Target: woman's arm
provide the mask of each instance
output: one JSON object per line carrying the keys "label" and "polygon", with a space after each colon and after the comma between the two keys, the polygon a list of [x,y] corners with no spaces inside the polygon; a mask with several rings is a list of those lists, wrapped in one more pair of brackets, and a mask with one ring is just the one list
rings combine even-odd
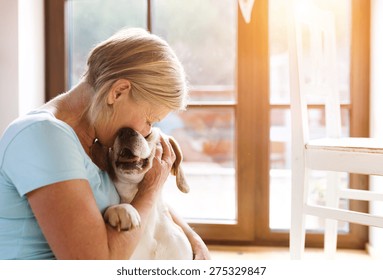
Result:
{"label": "woman's arm", "polygon": [[[57,259],[104,259],[125,258],[129,258],[129,252],[134,248],[128,248],[128,244],[134,244],[134,236],[125,235],[115,236],[114,230],[105,225],[101,214],[97,206],[90,187],[86,180],[70,180],[46,186],[33,191],[28,194],[28,200],[43,233]],[[125,250],[117,251],[113,243],[119,241],[126,243]]]}
{"label": "woman's arm", "polygon": [[179,226],[180,226],[186,235],[192,247],[194,258],[194,260],[206,260],[211,259],[210,254],[207,247],[204,242],[198,234],[177,214],[176,214],[174,210],[169,207],[168,208],[174,222]]}
{"label": "woman's arm", "polygon": [[40,226],[57,259],[128,259],[132,254],[146,226],[146,222],[154,203],[175,159],[175,155],[169,144],[162,139],[162,149],[157,149],[152,169],[147,173],[132,204],[137,210],[141,217],[141,228],[126,232],[118,232],[110,226],[106,225],[96,203],[90,187],[86,180],[69,180],[53,184],[40,188],[28,193],[28,200]]}

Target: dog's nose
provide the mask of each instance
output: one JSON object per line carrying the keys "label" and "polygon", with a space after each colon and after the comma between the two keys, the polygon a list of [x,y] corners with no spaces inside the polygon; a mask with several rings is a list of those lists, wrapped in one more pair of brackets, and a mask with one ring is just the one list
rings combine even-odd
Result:
{"label": "dog's nose", "polygon": [[131,150],[127,148],[124,148],[120,151],[119,156],[119,157],[126,158],[131,158],[136,156],[131,152]]}
{"label": "dog's nose", "polygon": [[123,139],[133,137],[135,137],[139,134],[136,131],[130,128],[126,127],[127,128],[123,128],[120,130],[119,137]]}

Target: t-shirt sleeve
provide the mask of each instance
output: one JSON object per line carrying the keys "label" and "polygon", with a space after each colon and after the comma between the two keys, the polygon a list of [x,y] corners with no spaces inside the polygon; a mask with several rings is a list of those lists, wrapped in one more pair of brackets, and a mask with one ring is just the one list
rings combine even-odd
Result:
{"label": "t-shirt sleeve", "polygon": [[3,169],[9,179],[15,186],[21,196],[37,188],[57,182],[73,179],[87,179],[84,158],[85,154],[74,132],[55,123],[50,121],[41,121],[33,124],[25,128],[16,135],[9,144],[5,152],[3,165]]}

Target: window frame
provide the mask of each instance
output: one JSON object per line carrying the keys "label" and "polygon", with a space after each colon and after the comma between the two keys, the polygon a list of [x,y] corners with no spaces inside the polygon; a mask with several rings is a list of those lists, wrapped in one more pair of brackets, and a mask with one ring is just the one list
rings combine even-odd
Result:
{"label": "window frame", "polygon": [[[272,231],[269,227],[269,163],[270,142],[269,137],[271,109],[286,105],[270,104],[269,95],[269,60],[268,25],[268,0],[259,0],[254,3],[251,22],[246,25],[238,7],[237,84],[237,102],[220,104],[192,104],[188,107],[209,108],[234,108],[236,119],[236,163],[238,220],[236,224],[214,224],[196,223],[190,224],[208,244],[218,244],[272,246],[288,246],[289,235],[287,231]],[[350,119],[350,136],[369,136],[369,74],[370,0],[352,0],[352,28],[350,88],[351,92]],[[45,0],[46,72],[46,101],[50,100],[59,94],[66,91],[66,73],[65,4],[66,0]],[[366,228],[356,225],[350,225],[350,234],[340,235],[338,241],[338,246],[344,248],[363,248],[368,239],[368,232]],[[323,234],[308,233],[307,238],[307,246],[318,247],[323,245]],[[368,184],[368,176],[351,175],[351,186],[361,182]],[[367,203],[352,202],[350,207],[367,210]],[[151,8],[150,0],[148,0],[148,15]],[[149,18],[148,27],[150,28],[151,22]]]}

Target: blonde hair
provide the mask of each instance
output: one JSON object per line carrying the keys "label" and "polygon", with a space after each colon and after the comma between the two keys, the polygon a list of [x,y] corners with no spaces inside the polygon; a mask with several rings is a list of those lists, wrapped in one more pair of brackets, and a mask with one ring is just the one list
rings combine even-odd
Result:
{"label": "blonde hair", "polygon": [[156,106],[162,106],[173,111],[185,109],[187,104],[187,84],[183,67],[174,52],[170,47],[167,42],[159,37],[139,28],[129,28],[122,30],[99,44],[90,52],[87,63],[88,68],[84,75],[85,80],[93,89],[96,95],[90,106],[90,117],[95,121],[100,118],[105,119],[108,106],[106,100],[108,91],[115,81],[122,79],[126,79],[130,81],[131,85],[131,94],[135,101],[145,101]]}

